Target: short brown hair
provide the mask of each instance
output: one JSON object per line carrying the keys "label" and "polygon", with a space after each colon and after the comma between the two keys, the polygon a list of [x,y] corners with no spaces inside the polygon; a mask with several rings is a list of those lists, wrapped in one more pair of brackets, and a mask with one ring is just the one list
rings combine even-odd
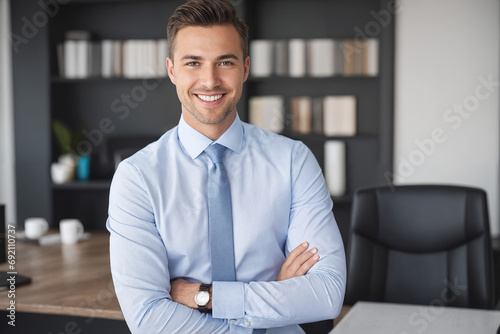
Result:
{"label": "short brown hair", "polygon": [[244,60],[248,55],[248,27],[237,15],[236,10],[232,4],[227,0],[190,0],[178,7],[168,21],[167,30],[167,35],[169,52],[169,56],[173,62],[173,57],[175,46],[175,40],[177,33],[181,28],[189,26],[196,26],[209,27],[217,25],[233,25],[237,31],[240,37],[241,46]]}

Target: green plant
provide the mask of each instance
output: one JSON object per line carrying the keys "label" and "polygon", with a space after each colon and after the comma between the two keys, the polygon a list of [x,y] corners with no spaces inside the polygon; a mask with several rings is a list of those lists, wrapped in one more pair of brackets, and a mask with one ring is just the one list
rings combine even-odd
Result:
{"label": "green plant", "polygon": [[72,153],[72,149],[71,147],[73,139],[73,135],[67,125],[57,120],[53,120],[52,125],[53,132],[59,148],[61,155]]}
{"label": "green plant", "polygon": [[59,150],[61,155],[68,154],[76,154],[76,147],[78,143],[82,138],[82,132],[80,131],[72,132],[70,128],[64,123],[58,120],[52,120],[52,128]]}

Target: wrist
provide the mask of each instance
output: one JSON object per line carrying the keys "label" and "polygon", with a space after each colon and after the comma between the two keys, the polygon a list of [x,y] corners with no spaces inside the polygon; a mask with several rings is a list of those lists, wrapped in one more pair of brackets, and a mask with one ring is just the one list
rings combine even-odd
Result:
{"label": "wrist", "polygon": [[198,286],[198,290],[195,294],[194,297],[194,301],[196,305],[196,308],[201,312],[206,313],[210,312],[211,308],[212,292],[212,286],[209,284],[199,284]]}

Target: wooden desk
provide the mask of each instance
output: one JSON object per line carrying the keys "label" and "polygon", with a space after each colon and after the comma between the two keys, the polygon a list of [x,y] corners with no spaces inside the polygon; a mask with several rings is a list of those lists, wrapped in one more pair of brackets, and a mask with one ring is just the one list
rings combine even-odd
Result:
{"label": "wooden desk", "polygon": [[[64,245],[58,244],[46,246],[41,246],[20,241],[16,241],[16,270],[18,274],[32,277],[32,284],[16,287],[16,312],[39,313],[45,314],[64,315],[120,320],[124,319],[114,291],[109,264],[109,234],[105,232],[93,232],[90,239],[73,245]],[[0,307],[3,311],[8,307],[10,299],[7,298],[7,291],[1,291],[0,298]],[[1,264],[0,270],[9,271],[7,264]]]}
{"label": "wooden desk", "polygon": [[[16,287],[16,312],[73,316],[119,320],[124,320],[114,291],[109,264],[109,234],[105,232],[93,232],[90,239],[74,245],[64,245],[58,244],[45,246],[41,246],[23,241],[16,241],[16,270],[19,274],[32,277],[32,284]],[[8,307],[10,299],[7,298],[7,291],[0,291],[0,309],[4,310]],[[336,325],[351,307],[342,307],[341,313],[335,321]],[[0,264],[0,270],[9,271],[7,264]]]}

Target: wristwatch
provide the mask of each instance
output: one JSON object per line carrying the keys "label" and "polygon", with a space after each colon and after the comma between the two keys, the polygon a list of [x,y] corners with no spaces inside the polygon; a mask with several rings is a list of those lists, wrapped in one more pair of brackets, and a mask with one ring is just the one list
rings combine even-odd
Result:
{"label": "wristwatch", "polygon": [[198,306],[198,309],[200,312],[207,313],[211,311],[206,307],[209,302],[211,298],[210,294],[211,284],[201,284],[199,290],[195,295],[194,300],[195,298],[195,302]]}

